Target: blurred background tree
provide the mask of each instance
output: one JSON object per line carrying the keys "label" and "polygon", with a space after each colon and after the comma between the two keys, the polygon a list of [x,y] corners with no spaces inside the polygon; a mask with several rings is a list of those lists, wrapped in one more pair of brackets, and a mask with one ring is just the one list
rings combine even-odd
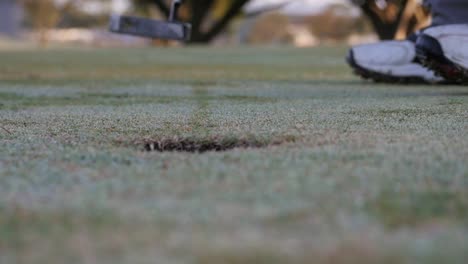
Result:
{"label": "blurred background tree", "polygon": [[344,41],[351,35],[354,33],[363,33],[363,34],[371,32],[365,19],[361,16],[355,16],[350,14],[348,6],[341,4],[332,4],[322,12],[308,17],[306,19],[307,26],[312,33],[318,38],[322,40]]}
{"label": "blurred background tree", "polygon": [[28,21],[32,27],[38,32],[39,36],[39,41],[42,46],[46,45],[48,41],[47,36],[48,30],[56,26],[60,20],[60,16],[61,12],[56,4],[53,0],[21,0],[27,15]]}
{"label": "blurred background tree", "polygon": [[[55,28],[90,28],[107,25],[111,11],[110,0],[66,0],[62,1],[50,0],[18,0],[22,7],[25,13],[25,20],[23,24],[37,32],[39,42],[41,46],[46,46],[48,42],[48,31]],[[88,3],[99,3],[105,8],[99,8],[100,12],[94,13],[88,12],[82,8]]]}
{"label": "blurred background tree", "polygon": [[[60,21],[57,25],[58,28],[87,28],[106,27],[109,22],[109,16],[111,13],[111,8],[107,8],[101,9],[101,12],[93,13],[87,12],[80,7],[80,2],[77,1],[69,1],[66,5],[59,8],[61,11],[61,17]],[[82,2],[86,1],[81,1]]]}
{"label": "blurred background tree", "polygon": [[258,18],[250,30],[247,41],[251,44],[287,44],[292,42],[292,36],[289,30],[290,21],[288,17],[278,12],[273,12],[262,15]]}

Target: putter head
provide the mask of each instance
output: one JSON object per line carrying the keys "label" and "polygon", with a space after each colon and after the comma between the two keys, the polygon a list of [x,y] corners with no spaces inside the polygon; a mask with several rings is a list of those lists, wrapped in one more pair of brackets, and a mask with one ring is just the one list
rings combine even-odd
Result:
{"label": "putter head", "polygon": [[171,22],[148,19],[144,18],[116,15],[112,15],[110,21],[110,31],[115,33],[132,35],[137,36],[156,39],[162,39],[182,41],[186,41],[190,40],[191,30],[191,25],[187,23],[175,22],[176,21]]}

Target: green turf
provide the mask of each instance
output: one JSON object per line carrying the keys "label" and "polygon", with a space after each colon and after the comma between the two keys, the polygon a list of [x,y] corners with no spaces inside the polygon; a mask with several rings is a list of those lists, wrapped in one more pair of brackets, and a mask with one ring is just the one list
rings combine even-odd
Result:
{"label": "green turf", "polygon": [[[0,263],[292,263],[464,263],[468,256],[468,88],[460,86],[406,86],[373,84],[356,79],[344,63],[345,47],[311,49],[265,48],[112,49],[108,50],[80,49],[1,51],[0,57]],[[161,139],[191,138],[199,141],[252,139],[267,143],[264,148],[236,149],[221,153],[210,152],[201,154],[144,152],[142,142]]]}

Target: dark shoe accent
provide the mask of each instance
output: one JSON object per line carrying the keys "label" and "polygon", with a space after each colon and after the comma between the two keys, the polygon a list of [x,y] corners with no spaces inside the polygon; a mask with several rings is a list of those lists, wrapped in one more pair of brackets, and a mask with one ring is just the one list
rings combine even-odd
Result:
{"label": "dark shoe accent", "polygon": [[353,50],[350,49],[346,58],[347,63],[353,68],[355,74],[366,80],[372,80],[378,83],[382,83],[405,84],[426,84],[430,83],[423,78],[414,76],[415,77],[400,77],[384,74],[367,69],[361,66],[356,62]]}
{"label": "dark shoe accent", "polygon": [[419,37],[416,43],[416,53],[418,58],[422,65],[434,71],[437,75],[442,77],[448,81],[454,84],[459,84],[468,83],[468,70],[461,66],[451,61],[445,56],[442,48],[438,40],[428,35],[423,34],[419,36]]}
{"label": "dark shoe accent", "polygon": [[417,40],[420,34],[419,30],[418,32],[411,34],[406,38],[407,40],[412,42],[415,43],[416,43]]}

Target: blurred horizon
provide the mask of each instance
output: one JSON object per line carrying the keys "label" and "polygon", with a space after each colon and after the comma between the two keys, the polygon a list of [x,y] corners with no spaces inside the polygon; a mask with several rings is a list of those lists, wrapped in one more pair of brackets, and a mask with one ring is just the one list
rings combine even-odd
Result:
{"label": "blurred horizon", "polygon": [[[43,44],[51,42],[88,44],[107,45],[117,44],[130,45],[146,45],[151,41],[134,37],[117,35],[106,32],[107,18],[111,13],[121,13],[160,18],[161,14],[157,12],[153,6],[148,9],[146,2],[137,0],[111,0],[107,1],[87,0],[23,0],[20,5],[18,0],[3,0],[3,6],[4,20],[8,20],[8,16],[15,16],[6,22],[17,24],[3,31],[4,35],[19,36],[23,41],[36,39]],[[318,22],[312,16],[324,16],[319,21],[330,20],[327,31],[336,26],[335,24],[345,24],[360,14],[358,8],[352,6],[349,0],[326,0],[322,1],[306,0],[285,1],[281,0],[252,0],[241,9],[246,16],[237,18],[212,42],[226,44],[288,44],[296,46],[315,46],[322,42],[323,37],[320,33],[316,32],[318,27],[326,27],[321,25],[316,28],[309,24]],[[210,23],[219,16],[217,9],[219,9],[216,5],[206,23]],[[332,40],[344,41],[344,36],[325,36],[328,42]],[[334,4],[340,6],[332,10],[327,9]],[[143,14],[140,6],[143,2],[145,10]],[[223,0],[215,3],[224,3]],[[293,18],[297,16],[305,18]],[[42,7],[40,3],[45,3]],[[0,27],[0,37],[2,31]]]}
{"label": "blurred horizon", "polygon": [[[260,8],[267,6],[275,5],[280,4],[287,3],[287,5],[279,11],[292,15],[296,14],[301,15],[312,14],[321,11],[329,5],[334,4],[344,4],[352,7],[348,0],[323,0],[319,1],[315,0],[253,0],[246,5],[244,9],[248,12]],[[112,0],[112,11],[116,13],[123,13],[127,11],[131,6],[131,0]],[[91,12],[99,12],[100,4],[103,4],[102,1],[96,1],[93,3],[88,3],[85,9]],[[57,3],[62,4],[71,0],[55,0]]]}
{"label": "blurred horizon", "polygon": [[[280,12],[290,15],[304,15],[313,14],[322,11],[330,5],[337,4],[345,5],[355,10],[359,10],[352,6],[349,0],[323,0],[319,1],[315,0],[251,0],[244,8],[245,12],[249,12],[264,8],[268,6],[273,6],[281,4],[285,4],[285,6],[279,9]],[[111,8],[113,13],[124,13],[131,9],[131,0],[111,0]],[[82,8],[90,13],[100,13],[106,7],[106,3],[101,1],[93,1],[85,2]],[[59,4],[63,4],[72,0],[54,0]]]}
{"label": "blurred horizon", "polygon": [[[379,38],[392,38],[398,28],[399,36],[403,36],[417,25],[412,22],[401,29],[398,12],[402,12],[404,6],[395,2],[384,7],[373,1],[366,2],[367,10],[375,10],[383,23],[371,19],[362,7],[355,5],[352,0],[295,0],[291,1],[279,0],[253,0],[249,1],[227,0],[202,1],[192,0],[192,4],[183,4],[179,15],[182,21],[192,23],[192,38],[189,44],[237,45],[241,44],[268,45],[290,45],[300,47],[309,47],[324,44],[344,43],[350,45],[366,42],[375,41]],[[135,0],[0,0],[0,46],[8,46],[4,43],[35,43],[44,46],[55,43],[62,45],[70,44],[102,46],[175,45],[166,41],[154,40],[114,34],[107,31],[110,15],[116,13],[164,20],[168,15],[169,1]],[[407,0],[408,4],[419,0]]]}

